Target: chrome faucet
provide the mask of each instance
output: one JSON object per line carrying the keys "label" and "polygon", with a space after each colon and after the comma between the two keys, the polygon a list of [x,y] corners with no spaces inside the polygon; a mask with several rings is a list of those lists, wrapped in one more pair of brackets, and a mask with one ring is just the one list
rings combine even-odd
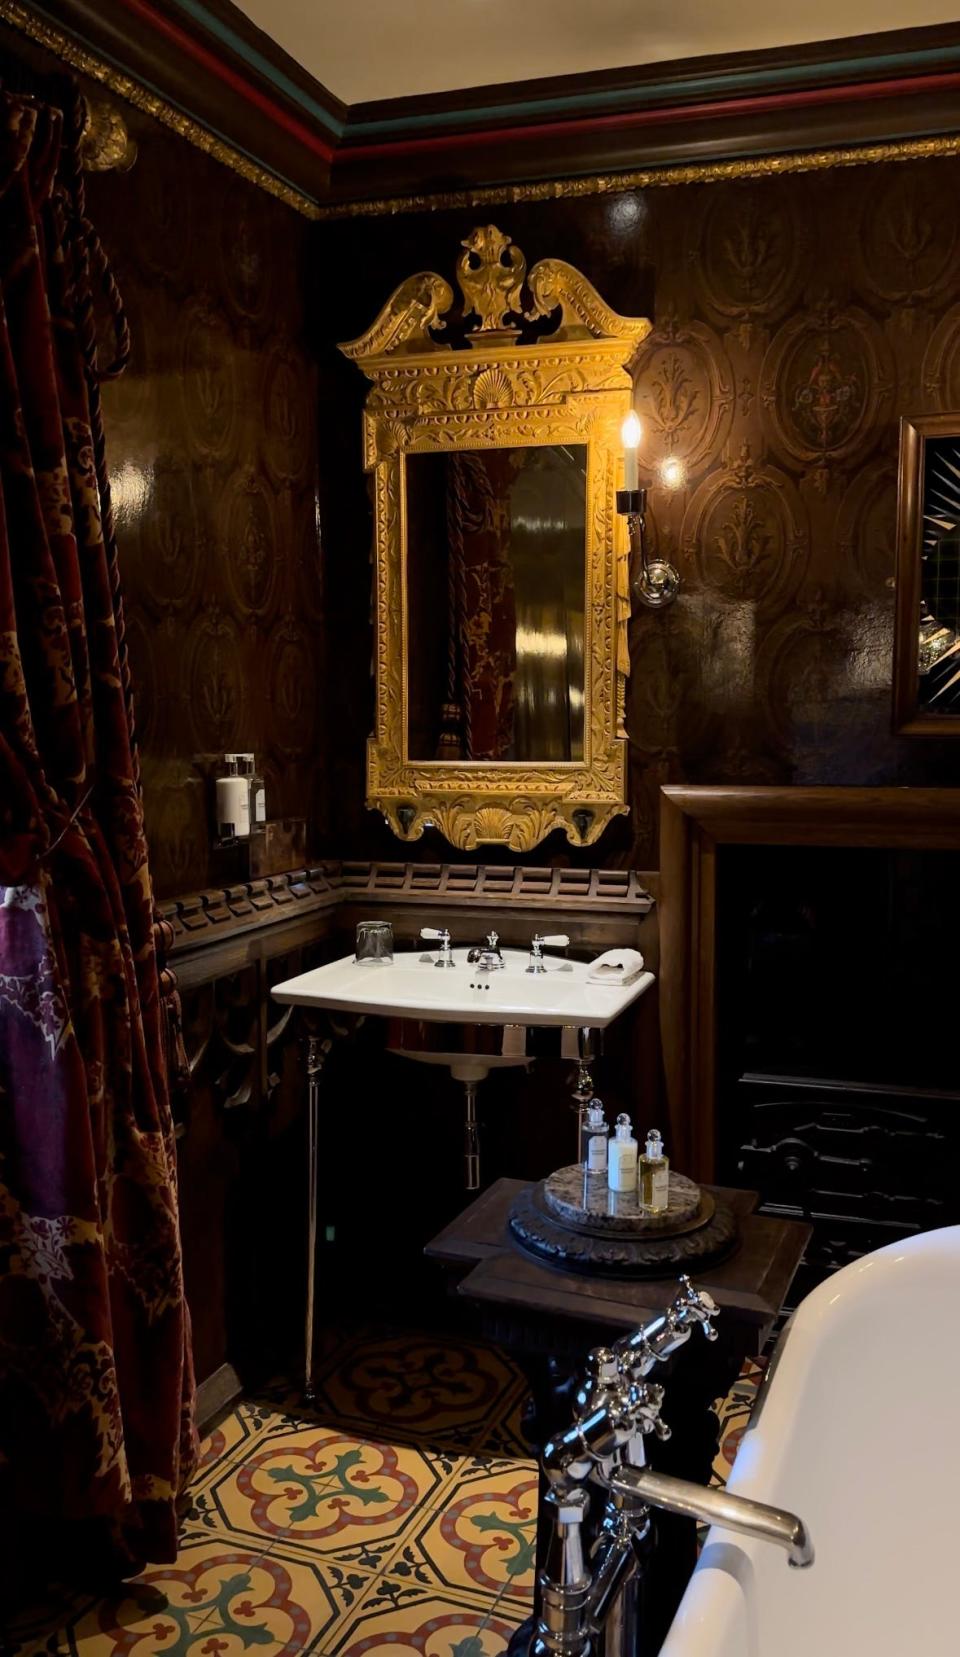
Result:
{"label": "chrome faucet", "polygon": [[439,929],[427,927],[422,927],[419,936],[422,941],[438,942],[439,946],[434,964],[437,968],[453,968],[455,964],[452,954],[451,936],[449,930],[444,928]]}
{"label": "chrome faucet", "polygon": [[795,1568],[805,1568],[814,1562],[814,1550],[806,1526],[797,1516],[785,1510],[739,1496],[724,1489],[699,1486],[690,1481],[659,1473],[648,1468],[622,1467],[610,1478],[610,1489],[617,1493],[640,1499],[647,1505],[775,1543],[788,1551],[788,1563]]}
{"label": "chrome faucet", "polygon": [[568,947],[570,941],[568,935],[562,934],[543,936],[535,934],[531,941],[529,962],[526,971],[532,974],[543,974],[547,969],[543,957],[543,947],[562,948]]}
{"label": "chrome faucet", "polygon": [[[649,1372],[688,1340],[698,1324],[708,1340],[717,1338],[712,1321],[718,1310],[711,1297],[684,1277],[668,1310],[610,1348],[597,1348],[588,1357],[586,1374],[576,1394],[572,1426],[544,1447],[541,1464],[549,1485],[543,1519],[551,1527],[540,1578],[541,1608],[531,1653],[536,1657],[621,1657],[638,1646],[632,1584],[651,1533],[651,1508],[659,1508],[776,1542],[787,1550],[791,1565],[804,1568],[814,1562],[813,1546],[803,1521],[786,1511],[652,1471],[645,1466],[644,1438],[651,1433],[666,1439],[671,1431],[659,1417],[665,1389],[646,1380]],[[582,1529],[588,1515],[587,1484],[597,1484],[608,1493],[593,1545],[586,1549]]]}
{"label": "chrome faucet", "polygon": [[467,964],[476,965],[479,971],[486,972],[504,968],[505,964],[499,944],[499,935],[495,930],[491,930],[486,936],[483,946],[474,946],[467,953]]}

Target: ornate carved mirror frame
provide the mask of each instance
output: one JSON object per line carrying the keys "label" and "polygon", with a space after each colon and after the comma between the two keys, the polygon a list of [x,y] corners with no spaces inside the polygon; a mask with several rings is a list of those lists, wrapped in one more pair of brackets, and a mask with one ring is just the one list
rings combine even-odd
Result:
{"label": "ornate carved mirror frame", "polygon": [[[365,335],[339,347],[373,382],[364,409],[363,465],[374,476],[375,528],[376,727],[367,749],[367,806],[381,811],[397,836],[412,841],[433,825],[458,849],[493,843],[526,852],[559,827],[577,845],[593,843],[614,815],[626,813],[626,739],[623,724],[628,658],[629,581],[626,533],[616,510],[620,426],[632,398],[628,366],[652,326],[647,319],[621,317],[607,306],[584,276],[562,260],[542,259],[528,273],[523,255],[495,226],[473,230],[457,263],[467,325],[459,348],[437,342],[455,298],[449,282],[429,271],[402,282]],[[413,627],[407,587],[407,454],[557,444],[583,445],[586,451],[584,758],[568,762],[412,761],[408,751],[408,647]],[[520,341],[525,322],[544,330],[529,344]]]}

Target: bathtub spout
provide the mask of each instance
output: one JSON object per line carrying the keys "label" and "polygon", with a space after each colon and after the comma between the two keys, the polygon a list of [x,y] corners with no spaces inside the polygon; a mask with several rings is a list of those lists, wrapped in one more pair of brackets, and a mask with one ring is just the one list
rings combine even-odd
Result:
{"label": "bathtub spout", "polygon": [[638,1497],[650,1506],[773,1542],[787,1550],[789,1564],[797,1568],[807,1567],[815,1561],[813,1545],[803,1521],[790,1512],[740,1497],[721,1489],[706,1487],[644,1468],[622,1466],[609,1479],[610,1488],[619,1495]]}

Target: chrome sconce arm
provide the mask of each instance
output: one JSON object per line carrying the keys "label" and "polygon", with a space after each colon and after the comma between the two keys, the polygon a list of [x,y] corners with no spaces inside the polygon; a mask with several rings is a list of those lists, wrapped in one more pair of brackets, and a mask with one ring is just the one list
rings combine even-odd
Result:
{"label": "chrome sconce arm", "polygon": [[647,505],[647,488],[618,490],[616,495],[617,513],[627,519],[631,553],[631,565],[637,572],[631,582],[631,592],[644,606],[655,609],[664,608],[676,600],[680,585],[680,577],[676,568],[666,560],[648,558],[645,533]]}

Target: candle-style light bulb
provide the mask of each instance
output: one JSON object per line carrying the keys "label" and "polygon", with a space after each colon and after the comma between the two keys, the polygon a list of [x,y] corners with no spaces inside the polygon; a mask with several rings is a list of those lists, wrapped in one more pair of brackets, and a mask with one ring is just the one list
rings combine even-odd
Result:
{"label": "candle-style light bulb", "polygon": [[624,419],[621,429],[621,437],[624,453],[624,489],[630,491],[635,491],[638,487],[638,459],[637,452],[642,434],[642,426],[636,411],[632,408]]}

